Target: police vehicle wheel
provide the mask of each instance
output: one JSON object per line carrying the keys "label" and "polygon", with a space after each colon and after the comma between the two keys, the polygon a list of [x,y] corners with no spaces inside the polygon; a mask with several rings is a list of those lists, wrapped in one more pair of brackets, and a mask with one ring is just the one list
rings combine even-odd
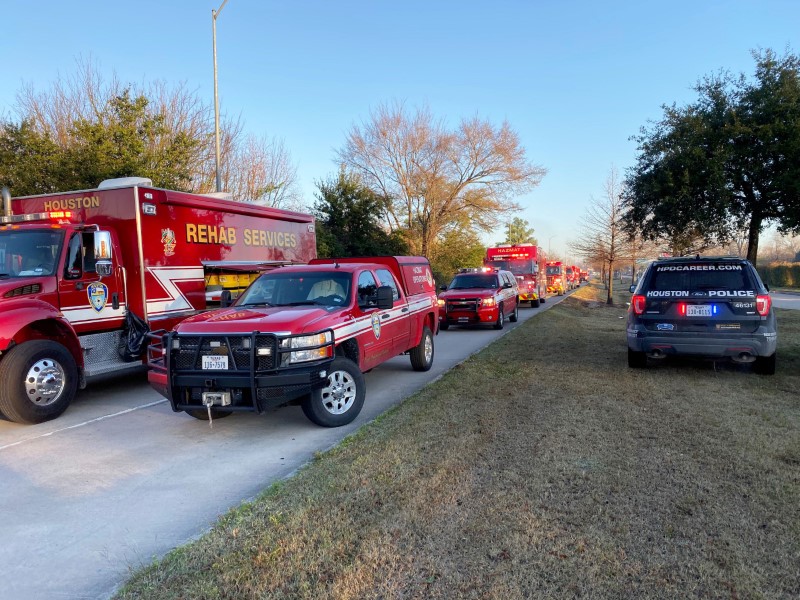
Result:
{"label": "police vehicle wheel", "polygon": [[434,353],[434,345],[433,336],[429,328],[425,326],[422,333],[421,339],[418,345],[413,348],[410,353],[410,357],[412,368],[416,371],[429,371],[433,363]]}
{"label": "police vehicle wheel", "polygon": [[[201,409],[196,409],[186,410],[185,412],[189,415],[199,420],[208,421],[209,419],[208,410],[205,408]],[[219,410],[212,408],[212,419],[215,420],[227,417],[231,415],[232,411]]]}
{"label": "police vehicle wheel", "polygon": [[518,303],[515,305],[514,312],[510,315],[509,320],[512,322],[516,322],[518,321],[519,311],[519,307]]}
{"label": "police vehicle wheel", "polygon": [[543,300],[537,299],[531,301],[531,306],[532,308],[536,308],[540,306],[540,302],[544,301]]}
{"label": "police vehicle wheel", "polygon": [[359,414],[363,406],[365,395],[365,383],[362,373],[356,364],[344,357],[336,357],[328,369],[328,381],[325,387],[315,390],[302,401],[302,409],[307,418],[317,425],[325,427],[336,427],[345,425],[353,421]]}
{"label": "police vehicle wheel", "polygon": [[495,329],[499,330],[503,329],[505,316],[504,315],[504,308],[502,304],[499,307],[497,320],[494,325]]}
{"label": "police vehicle wheel", "polygon": [[440,330],[448,330],[450,326],[449,322],[445,321],[441,321],[439,326]]}
{"label": "police vehicle wheel", "polygon": [[47,340],[36,340],[23,343],[11,349],[0,363],[0,380],[3,384],[0,388],[0,412],[11,421],[30,424],[39,423],[56,418],[66,410],[76,394],[78,383],[78,372],[76,364],[72,356],[66,348],[55,342]]}
{"label": "police vehicle wheel", "polygon": [[757,357],[754,366],[754,371],[759,374],[764,375],[774,375],[776,367],[776,352],[771,355],[766,357]]}
{"label": "police vehicle wheel", "polygon": [[628,366],[631,368],[645,368],[647,365],[647,357],[645,353],[646,352],[634,351],[628,348]]}

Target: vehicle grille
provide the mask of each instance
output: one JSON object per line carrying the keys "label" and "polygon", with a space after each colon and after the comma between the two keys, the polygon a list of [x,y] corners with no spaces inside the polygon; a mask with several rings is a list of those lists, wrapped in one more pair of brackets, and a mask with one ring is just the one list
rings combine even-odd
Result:
{"label": "vehicle grille", "polygon": [[477,312],[479,300],[475,299],[448,299],[446,302],[446,307],[447,311],[470,311]]}
{"label": "vehicle grille", "polygon": [[228,371],[251,371],[251,362],[252,350],[246,346],[245,340],[250,340],[254,342],[256,348],[270,348],[270,355],[255,355],[257,372],[274,369],[277,350],[276,338],[271,335],[259,335],[256,336],[179,336],[180,348],[171,350],[171,360],[176,370],[202,370],[202,356],[207,355],[228,356]]}

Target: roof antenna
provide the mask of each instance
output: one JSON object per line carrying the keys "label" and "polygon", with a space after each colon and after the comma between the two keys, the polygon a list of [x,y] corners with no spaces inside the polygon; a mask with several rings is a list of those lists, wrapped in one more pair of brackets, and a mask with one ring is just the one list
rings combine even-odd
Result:
{"label": "roof antenna", "polygon": [[698,260],[700,259],[700,255],[699,253],[696,255],[696,259]]}
{"label": "roof antenna", "polygon": [[340,266],[336,259],[334,259],[334,268],[338,269]]}

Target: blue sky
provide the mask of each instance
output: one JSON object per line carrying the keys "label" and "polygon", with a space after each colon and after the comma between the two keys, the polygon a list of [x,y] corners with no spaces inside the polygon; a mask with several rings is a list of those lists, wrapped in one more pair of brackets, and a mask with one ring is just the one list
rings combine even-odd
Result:
{"label": "blue sky", "polygon": [[[752,74],[751,48],[800,51],[800,3],[795,0],[645,2],[416,0],[400,2],[377,1],[229,0],[217,21],[219,92],[222,112],[241,115],[249,132],[283,139],[298,167],[301,188],[311,204],[317,181],[335,173],[334,151],[342,146],[346,131],[381,103],[404,101],[408,107],[427,106],[434,115],[452,123],[474,114],[498,124],[506,119],[519,134],[531,161],[549,170],[539,187],[517,200],[544,247],[569,255],[569,242],[577,238],[576,224],[592,198],[600,198],[612,164],[622,172],[634,163],[636,146],[629,138],[650,120],[661,117],[661,105],[692,101],[694,82],[721,69]],[[90,58],[104,71],[115,71],[120,80],[138,83],[160,79],[171,83],[184,82],[209,102],[213,97],[211,13],[223,0],[102,1],[86,0],[82,2],[5,0],[2,11],[0,114],[9,114],[23,81],[44,90],[60,75],[73,74],[78,60]],[[502,230],[486,236],[486,242],[502,239]]]}

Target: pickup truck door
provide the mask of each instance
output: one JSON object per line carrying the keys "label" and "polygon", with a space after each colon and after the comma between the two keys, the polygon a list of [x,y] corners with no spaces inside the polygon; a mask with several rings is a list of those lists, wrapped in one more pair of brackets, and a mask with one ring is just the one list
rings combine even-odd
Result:
{"label": "pickup truck door", "polygon": [[407,351],[415,340],[411,340],[411,317],[406,296],[400,291],[401,287],[397,283],[391,271],[387,269],[377,269],[375,273],[380,286],[390,286],[393,290],[394,307],[390,312],[389,318],[384,321],[384,329],[392,335],[393,354],[397,355]]}
{"label": "pickup truck door", "polygon": [[358,275],[356,297],[358,318],[362,323],[358,337],[359,346],[362,354],[361,367],[363,371],[369,370],[394,356],[394,346],[393,331],[395,324],[391,323],[391,310],[379,310],[376,305],[376,291],[379,284],[371,271],[363,271]]}

